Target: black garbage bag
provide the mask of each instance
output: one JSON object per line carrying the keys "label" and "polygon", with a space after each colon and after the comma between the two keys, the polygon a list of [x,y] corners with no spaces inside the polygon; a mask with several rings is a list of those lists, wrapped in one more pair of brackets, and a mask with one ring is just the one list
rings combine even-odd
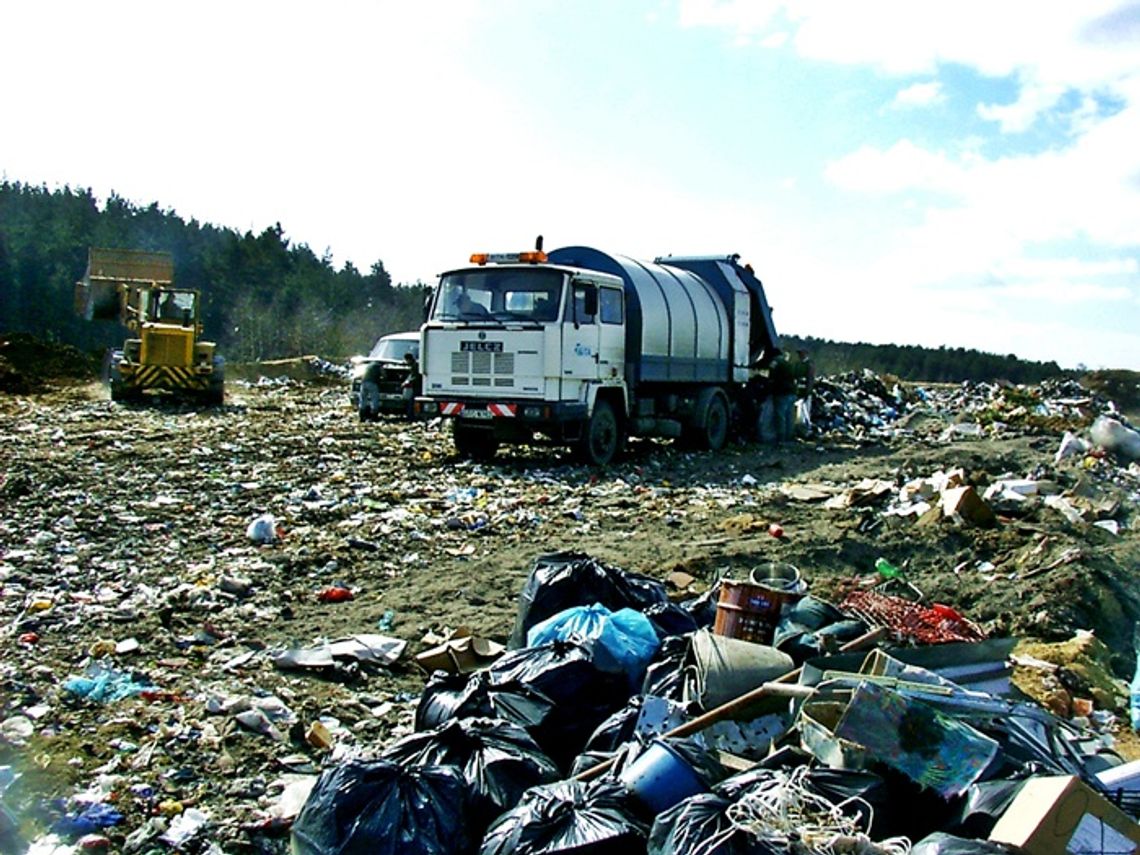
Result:
{"label": "black garbage bag", "polygon": [[701,627],[692,613],[673,602],[654,603],[642,611],[653,625],[658,637],[663,641],[671,637],[685,635],[695,631]]}
{"label": "black garbage bag", "polygon": [[836,769],[821,766],[810,768],[805,782],[815,792],[841,808],[844,814],[857,820],[861,828],[869,829],[869,833],[875,840],[891,836],[888,832],[896,807],[891,801],[891,795],[883,778],[871,771]]}
{"label": "black garbage bag", "polygon": [[621,708],[602,721],[587,740],[584,751],[591,752],[612,752],[634,737],[643,702],[643,696],[634,696]]}
{"label": "black garbage bag", "polygon": [[629,812],[624,788],[610,782],[590,783],[568,780],[533,788],[525,793],[517,806],[499,817],[487,831],[479,851],[479,855],[588,855],[627,855],[644,850],[647,827]]}
{"label": "black garbage bag", "polygon": [[982,839],[961,838],[941,831],[932,833],[916,842],[910,850],[911,855],[1008,855],[1009,851],[1005,846]]}
{"label": "black garbage bag", "polygon": [[432,673],[420,697],[415,714],[415,727],[416,731],[433,729],[452,719],[465,718],[494,718],[506,720],[527,730],[538,729],[554,709],[555,702],[535,688],[516,680],[494,680],[489,671],[477,671],[469,676],[452,675],[442,671]]}
{"label": "black garbage bag", "polygon": [[526,646],[528,630],[536,624],[568,608],[600,604],[615,612],[623,608],[645,611],[650,606],[669,602],[664,584],[657,580],[607,565],[585,554],[570,552],[561,552],[538,556],[520,595],[515,625],[508,643],[510,650]]}
{"label": "black garbage bag", "polygon": [[683,601],[678,605],[689,613],[699,628],[710,628],[714,626],[716,618],[721,586],[719,580],[703,594]]}
{"label": "black garbage bag", "polygon": [[644,748],[643,744],[637,739],[632,739],[611,751],[599,751],[585,750],[577,755],[574,761],[568,777],[575,778],[592,768],[602,763],[609,763],[608,768],[592,780],[607,780],[614,782],[618,780],[621,772]]}
{"label": "black garbage bag", "polygon": [[468,785],[457,768],[433,766],[404,766],[386,759],[348,761],[321,774],[293,825],[291,832],[292,855],[438,855],[445,852],[460,855],[476,851],[468,829]]}
{"label": "black garbage bag", "polygon": [[517,803],[523,792],[535,785],[552,782],[561,778],[559,770],[523,728],[504,720],[485,718],[452,719],[435,730],[411,734],[390,745],[381,752],[381,757],[401,764],[454,766],[459,768],[470,787],[470,811],[476,830],[480,832],[501,813]]}
{"label": "black garbage bag", "polygon": [[691,635],[665,638],[654,659],[647,668],[641,689],[642,695],[651,695],[680,703],[684,702],[684,687],[685,681],[684,664],[691,645]]}
{"label": "black garbage bag", "polygon": [[996,779],[972,784],[964,794],[958,816],[943,829],[970,838],[984,838],[988,836],[999,819],[1013,801],[1025,782],[1024,779]]}
{"label": "black garbage bag", "polygon": [[733,801],[715,793],[702,793],[690,797],[657,816],[650,830],[647,849],[648,855],[690,855],[698,852],[704,855],[774,855],[776,851],[735,825],[727,816],[727,811]]}
{"label": "black garbage bag", "polygon": [[[823,766],[808,766],[803,773],[803,786],[840,808],[843,814],[855,820],[860,828],[865,829],[873,839],[882,839],[891,836],[891,821],[895,811],[888,788],[883,778],[871,771],[834,769]],[[776,768],[757,767],[725,779],[714,787],[714,792],[730,802],[737,802],[750,791],[759,787],[770,786],[775,781],[786,781],[795,765]]]}
{"label": "black garbage bag", "polygon": [[527,729],[538,744],[562,769],[566,769],[600,723],[623,706],[632,695],[626,674],[601,670],[596,663],[591,642],[555,641],[550,643],[508,652],[488,669],[492,683],[523,684],[553,701],[553,707],[541,723]]}

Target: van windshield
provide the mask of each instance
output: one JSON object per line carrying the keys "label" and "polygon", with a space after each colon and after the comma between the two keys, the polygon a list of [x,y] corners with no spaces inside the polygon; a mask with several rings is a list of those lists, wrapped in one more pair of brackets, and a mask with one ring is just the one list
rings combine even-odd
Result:
{"label": "van windshield", "polygon": [[541,268],[490,268],[450,273],[443,275],[431,315],[432,320],[449,321],[551,322],[558,319],[560,312],[564,275],[561,271]]}

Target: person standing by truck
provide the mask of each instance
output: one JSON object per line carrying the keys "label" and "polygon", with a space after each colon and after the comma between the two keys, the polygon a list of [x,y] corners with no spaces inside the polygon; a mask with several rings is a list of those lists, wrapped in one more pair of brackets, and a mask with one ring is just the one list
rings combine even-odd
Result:
{"label": "person standing by truck", "polygon": [[795,407],[797,398],[807,398],[811,393],[814,382],[814,369],[806,349],[801,348],[797,350],[795,359],[790,358],[787,353],[782,353],[773,361],[769,375],[769,380],[773,401],[775,420],[775,442],[788,442],[794,437],[795,421]]}
{"label": "person standing by truck", "polygon": [[414,417],[414,403],[416,398],[422,394],[422,377],[417,359],[411,351],[404,353],[404,360],[407,367],[407,374],[402,384],[402,392],[406,408],[406,415],[410,418]]}

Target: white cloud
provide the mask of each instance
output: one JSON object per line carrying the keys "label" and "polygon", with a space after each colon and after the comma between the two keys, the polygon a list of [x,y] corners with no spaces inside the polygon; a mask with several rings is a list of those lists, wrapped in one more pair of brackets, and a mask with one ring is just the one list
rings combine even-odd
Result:
{"label": "white cloud", "polygon": [[1031,85],[1023,87],[1017,100],[1009,104],[978,104],[977,115],[986,120],[997,122],[1004,133],[1019,133],[1028,130],[1042,113],[1054,106],[1065,93],[1065,87],[1057,85]]}
{"label": "white cloud", "polygon": [[1140,269],[1140,262],[1134,258],[1117,258],[1093,261],[1072,257],[1066,258],[1044,259],[1021,258],[1000,261],[993,269],[993,274],[999,278],[1046,278],[1054,276],[1062,276],[1068,279],[1091,276],[1118,276],[1135,275]]}
{"label": "white cloud", "polygon": [[866,146],[827,165],[824,176],[841,188],[852,191],[879,194],[918,190],[958,195],[961,191],[965,166],[940,153],[929,151],[904,138],[885,151]]}
{"label": "white cloud", "polygon": [[973,68],[984,76],[999,78],[1015,75],[1021,87],[1014,103],[982,105],[980,113],[1010,131],[1023,129],[1067,91],[1117,90],[1124,80],[1136,76],[1136,42],[1140,28],[1135,7],[1121,7],[1118,0],[1100,0],[1043,6],[1035,0],[1006,0],[997,4],[984,0],[961,0],[955,3],[929,4],[903,0],[782,0],[681,0],[679,18],[682,26],[719,28],[728,31],[733,38],[743,33],[762,42],[769,29],[791,30],[793,47],[805,58],[877,68],[899,76],[930,75],[942,64],[953,63]]}
{"label": "white cloud", "polygon": [[941,82],[936,81],[916,83],[899,91],[891,104],[898,108],[925,107],[945,102],[946,98]]}
{"label": "white cloud", "polygon": [[1030,300],[1060,305],[1129,302],[1132,298],[1132,292],[1125,286],[1108,286],[1087,282],[1074,281],[1066,279],[1038,280],[997,286],[992,291],[995,298],[1020,301]]}

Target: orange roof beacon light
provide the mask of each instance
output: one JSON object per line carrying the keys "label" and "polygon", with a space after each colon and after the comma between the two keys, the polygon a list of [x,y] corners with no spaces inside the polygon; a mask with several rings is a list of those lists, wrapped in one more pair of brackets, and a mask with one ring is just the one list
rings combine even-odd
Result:
{"label": "orange roof beacon light", "polygon": [[547,257],[544,251],[536,250],[527,252],[509,253],[473,253],[470,257],[470,263],[482,266],[491,263],[501,264],[510,263],[529,263],[534,264],[547,262]]}

